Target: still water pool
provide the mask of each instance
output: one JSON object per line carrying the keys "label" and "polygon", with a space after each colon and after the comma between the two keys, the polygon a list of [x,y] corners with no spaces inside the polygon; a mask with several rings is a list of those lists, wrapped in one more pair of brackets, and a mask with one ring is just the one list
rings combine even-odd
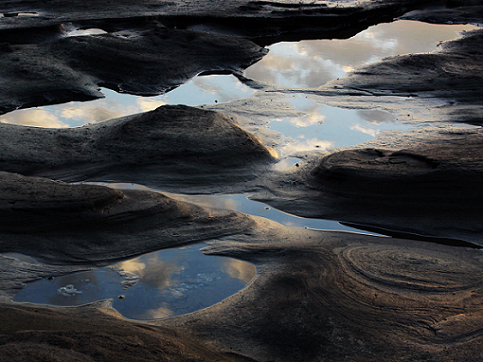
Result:
{"label": "still water pool", "polygon": [[256,269],[253,264],[231,258],[212,256],[204,256],[199,250],[205,244],[198,244],[151,253],[137,258],[119,263],[109,268],[77,273],[57,278],[40,280],[31,283],[17,294],[14,301],[64,306],[74,306],[105,299],[112,299],[114,308],[125,317],[135,319],[145,319],[164,318],[192,312],[208,307],[234,294],[251,282],[256,275]]}
{"label": "still water pool", "polygon": [[[193,245],[185,247],[164,250],[101,269],[33,282],[17,294],[15,300],[46,304],[72,306],[112,297],[114,308],[125,317],[137,319],[164,318],[200,310],[216,303],[244,288],[257,275],[253,264],[227,258],[203,255],[199,250],[203,245]],[[316,88],[331,80],[344,77],[355,68],[377,61],[386,56],[436,50],[441,42],[459,37],[457,33],[474,29],[471,25],[434,25],[405,21],[398,22],[374,26],[347,40],[313,40],[294,43],[281,43],[272,45],[268,56],[246,70],[245,77],[273,86],[295,88]],[[164,104],[211,105],[249,98],[262,91],[253,89],[232,75],[198,76],[167,94],[154,97],[138,97],[102,89],[107,98],[89,102],[76,102],[16,111],[0,117],[0,122],[45,127],[74,127],[125,115],[148,111]],[[400,123],[390,114],[376,110],[356,110],[328,107],[302,95],[291,94],[286,100],[300,115],[273,120],[265,125],[288,140],[280,145],[281,160],[278,168],[290,167],[298,160],[296,154],[300,152],[350,146],[375,139],[383,132],[391,130],[407,131],[410,127]],[[192,196],[167,194],[176,199],[205,206],[236,210],[252,215],[265,217],[287,226],[354,231],[334,221],[307,219],[292,216],[247,199],[247,195]],[[110,187],[144,188],[142,185],[117,184]]]}

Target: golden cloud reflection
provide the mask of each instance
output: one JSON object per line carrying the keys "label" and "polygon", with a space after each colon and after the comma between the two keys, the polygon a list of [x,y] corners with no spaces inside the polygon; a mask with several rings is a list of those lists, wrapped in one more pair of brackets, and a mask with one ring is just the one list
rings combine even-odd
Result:
{"label": "golden cloud reflection", "polygon": [[241,280],[248,284],[256,277],[257,273],[256,268],[253,264],[245,262],[240,260],[234,259],[226,259],[223,264],[223,268],[224,272],[231,276],[232,278]]}
{"label": "golden cloud reflection", "polygon": [[160,319],[167,318],[173,315],[175,312],[164,306],[154,309],[153,309],[146,311],[145,316],[146,319]]}
{"label": "golden cloud reflection", "polygon": [[125,271],[138,276],[141,277],[142,283],[158,289],[162,289],[171,286],[176,283],[172,279],[173,272],[174,273],[182,270],[182,267],[179,266],[173,261],[166,262],[159,259],[158,254],[155,253],[150,255],[122,262],[116,265]]}
{"label": "golden cloud reflection", "polygon": [[202,207],[223,209],[236,210],[238,205],[238,201],[232,198],[223,197],[208,195],[191,195],[175,194],[164,192],[162,193],[167,196],[183,202],[195,204]]}
{"label": "golden cloud reflection", "polygon": [[62,128],[69,127],[69,125],[63,122],[55,115],[47,111],[39,109],[29,109],[25,110],[19,110],[15,112],[15,115],[11,114],[7,114],[0,117],[0,122],[13,124],[29,126],[51,128]]}
{"label": "golden cloud reflection", "polygon": [[376,62],[385,57],[404,54],[434,51],[442,41],[452,40],[458,37],[460,32],[472,30],[478,28],[471,25],[437,25],[404,20],[386,24],[381,24],[373,26],[349,39],[339,40],[311,40],[294,43],[279,43],[271,46],[269,54],[263,59],[247,69],[245,75],[249,78],[278,86],[296,88],[315,88],[335,79],[345,77],[348,73],[361,66]]}

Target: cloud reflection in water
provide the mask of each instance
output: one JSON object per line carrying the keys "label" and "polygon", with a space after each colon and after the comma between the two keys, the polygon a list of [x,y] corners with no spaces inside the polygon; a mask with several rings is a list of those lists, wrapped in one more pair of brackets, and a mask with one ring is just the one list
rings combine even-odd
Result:
{"label": "cloud reflection in water", "polygon": [[259,62],[247,69],[245,74],[248,78],[283,87],[296,88],[316,88],[332,80],[344,77],[356,68],[378,61],[385,57],[414,53],[428,52],[436,50],[440,42],[457,38],[460,32],[476,29],[477,27],[470,25],[438,25],[409,21],[397,21],[392,23],[379,24],[371,27],[349,39],[341,40],[310,40],[291,43],[279,43],[271,46],[269,54]]}
{"label": "cloud reflection in water", "polygon": [[90,123],[94,123],[118,117],[149,111],[165,104],[182,104],[193,106],[226,102],[237,99],[249,98],[255,91],[243,84],[235,77],[231,75],[213,75],[196,77],[166,94],[154,97],[142,97],[126,94],[120,94],[108,89],[103,88],[102,91],[107,98],[85,102],[76,102],[19,110],[0,116],[0,122],[7,123],[51,128],[64,127],[75,127]]}
{"label": "cloud reflection in water", "polygon": [[[112,299],[114,308],[122,315],[128,318],[139,319],[163,318],[193,312],[210,306],[236,293],[247,285],[256,275],[256,269],[254,265],[246,262],[222,257],[203,255],[199,250],[204,244],[198,244],[151,253],[137,258],[116,264],[112,270],[102,269],[68,275],[51,280],[45,279],[30,283],[27,287],[19,292],[14,299],[14,301],[67,306],[79,305],[103,299]],[[141,277],[137,283],[126,289],[121,284],[125,279],[125,273],[132,273]],[[69,297],[58,293],[58,289],[70,285],[81,293]]]}
{"label": "cloud reflection in water", "polygon": [[285,140],[279,148],[282,158],[293,157],[303,157],[304,152],[323,152],[331,148],[353,146],[372,140],[385,131],[390,131],[396,129],[406,131],[414,126],[397,123],[395,117],[389,113],[378,110],[366,110],[344,109],[332,107],[318,103],[316,97],[300,95],[294,95],[287,99],[295,109],[304,113],[304,115],[292,118],[275,119],[268,124],[271,130],[279,132],[284,135]]}

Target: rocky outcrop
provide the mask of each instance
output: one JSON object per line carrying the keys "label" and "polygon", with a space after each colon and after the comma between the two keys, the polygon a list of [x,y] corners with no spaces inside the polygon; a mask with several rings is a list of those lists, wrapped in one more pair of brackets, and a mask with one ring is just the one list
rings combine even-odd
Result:
{"label": "rocky outcrop", "polygon": [[50,129],[0,124],[2,142],[0,146],[0,170],[28,175],[42,176],[56,179],[74,181],[95,180],[99,181],[138,182],[145,185],[179,189],[184,187],[188,188],[217,187],[221,184],[227,186],[238,183],[243,183],[254,178],[257,168],[273,161],[270,151],[255,138],[241,129],[226,117],[219,113],[185,106],[163,106],[153,111],[71,129]]}
{"label": "rocky outcrop", "polygon": [[470,361],[477,361],[482,355],[479,347],[483,336],[479,326],[483,318],[483,307],[480,300],[483,291],[481,253],[475,250],[437,245],[428,243],[347,233],[285,228],[260,220],[256,229],[248,236],[231,237],[204,249],[206,254],[230,256],[251,261],[257,265],[259,276],[246,290],[209,309],[194,314],[157,322],[157,325],[173,327],[190,334],[197,340],[262,361],[321,361],[365,361],[424,360],[427,356],[436,361],[453,361],[463,352]]}
{"label": "rocky outcrop", "polygon": [[252,221],[247,217],[232,211],[210,210],[179,202],[155,192],[132,190],[117,191],[103,186],[66,184],[62,182],[7,173],[0,173],[0,253],[15,252],[32,256],[41,261],[59,265],[108,265],[114,262],[153,251],[174,246],[198,242],[241,232],[251,227]]}
{"label": "rocky outcrop", "polygon": [[238,72],[266,55],[266,50],[249,41],[237,38],[186,30],[168,29],[155,23],[149,26],[129,32],[118,32],[86,36],[61,37],[33,44],[16,44],[2,43],[0,62],[0,113],[5,113],[16,109],[77,100],[83,101],[103,97],[98,87],[106,87],[121,92],[142,95],[158,95],[174,88],[200,73],[211,71]]}
{"label": "rocky outcrop", "polygon": [[406,237],[422,236],[460,240],[482,245],[483,230],[479,221],[482,214],[482,184],[483,170],[480,161],[483,155],[480,130],[461,130],[441,134],[411,148],[396,150],[372,148],[358,148],[333,153],[324,157],[316,157],[296,169],[274,174],[268,191],[261,191],[253,197],[280,209],[300,216],[332,219],[380,229],[384,234],[398,235],[394,232],[407,233]]}

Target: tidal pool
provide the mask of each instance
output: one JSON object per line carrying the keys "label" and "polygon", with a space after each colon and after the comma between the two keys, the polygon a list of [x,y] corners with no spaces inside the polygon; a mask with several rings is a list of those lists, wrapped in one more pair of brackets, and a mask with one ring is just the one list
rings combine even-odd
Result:
{"label": "tidal pool", "polygon": [[[126,318],[141,319],[164,318],[196,311],[214,304],[244,288],[256,276],[256,269],[252,264],[233,259],[204,255],[198,251],[202,245],[192,245],[187,247],[164,250],[120,263],[112,267],[69,275],[51,280],[45,279],[31,283],[17,294],[14,300],[45,304],[71,306],[108,298],[113,298],[113,307]],[[394,55],[436,50],[441,41],[457,38],[459,32],[473,30],[474,26],[434,25],[405,21],[374,26],[348,40],[315,40],[271,45],[268,56],[246,70],[245,77],[280,87],[299,88],[315,88],[331,80],[343,77],[354,68]],[[252,89],[233,75],[211,75],[197,77],[166,94],[155,97],[139,97],[103,89],[106,98],[88,102],[75,102],[15,111],[0,117],[0,122],[43,127],[75,127],[116,117],[148,111],[165,104],[212,105],[250,98],[263,91]],[[278,168],[291,167],[300,160],[299,154],[308,151],[324,152],[331,148],[352,146],[375,139],[383,132],[396,130],[407,131],[409,126],[399,122],[393,115],[377,110],[340,109],[321,104],[306,95],[291,94],[284,100],[300,113],[295,117],[274,118],[265,126],[280,134],[283,139],[278,150],[281,156]],[[175,199],[204,206],[225,208],[271,219],[287,226],[335,230],[358,231],[333,221],[296,217],[247,199],[247,195],[188,196],[184,195],[167,194]],[[109,184],[110,187],[129,188],[143,188],[143,185],[121,184]],[[74,29],[70,35],[83,36],[84,32],[78,32]]]}
{"label": "tidal pool", "polygon": [[270,46],[268,55],[246,70],[245,74],[248,78],[282,87],[295,88],[316,88],[332,80],[342,78],[355,69],[379,61],[385,57],[414,53],[419,53],[435,51],[442,42],[458,38],[462,32],[479,29],[472,25],[437,25],[413,21],[401,20],[372,26],[349,39],[341,40],[308,40],[297,42],[282,42]]}
{"label": "tidal pool", "polygon": [[256,269],[253,264],[230,258],[214,256],[205,256],[198,250],[206,244],[197,244],[178,248],[168,249],[148,254],[113,265],[112,267],[77,273],[53,279],[44,279],[30,283],[15,296],[14,301],[61,306],[76,306],[99,300],[112,298],[114,308],[122,315],[127,318],[143,320],[169,317],[192,312],[208,307],[240,291],[256,277]]}

